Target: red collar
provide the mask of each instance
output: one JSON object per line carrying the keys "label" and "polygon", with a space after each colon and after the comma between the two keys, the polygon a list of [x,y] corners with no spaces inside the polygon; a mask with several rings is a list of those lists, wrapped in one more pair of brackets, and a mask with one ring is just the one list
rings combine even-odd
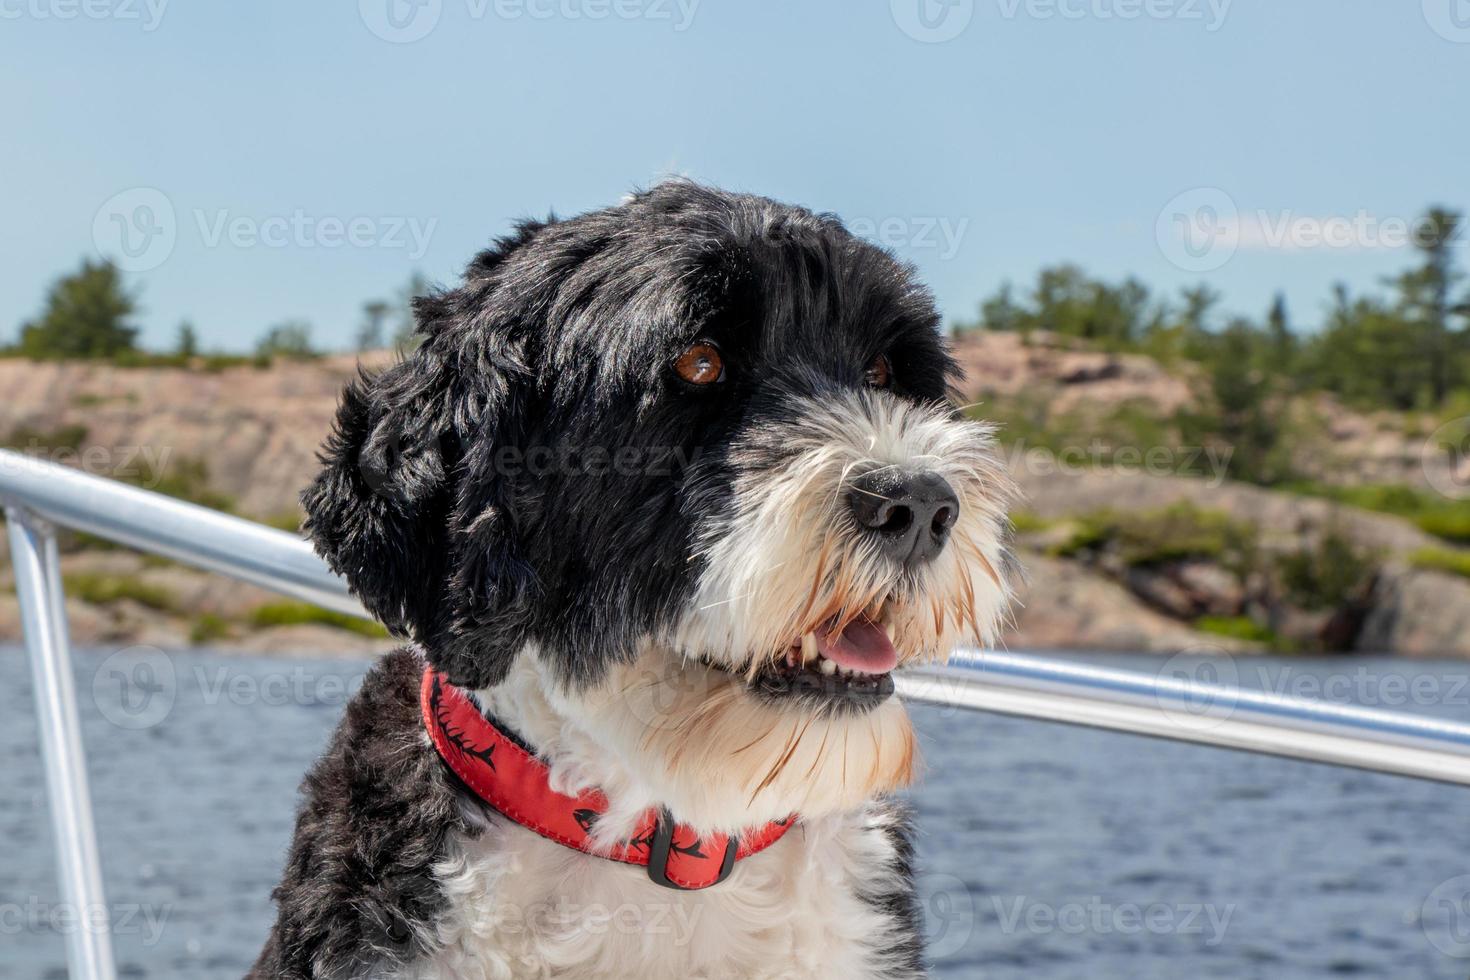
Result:
{"label": "red collar", "polygon": [[[601,792],[589,789],[575,798],[550,789],[548,767],[489,720],[461,690],[431,668],[425,670],[421,690],[421,705],[426,729],[441,756],[465,785],[501,814],[547,838],[590,854],[589,832],[595,820],[609,808]],[[719,834],[703,836],[686,826],[674,823],[666,810],[650,809],[639,821],[631,838],[600,857],[649,868],[649,878],[664,886],[685,890],[701,890],[726,880],[735,863],[777,842],[794,822],[794,817],[770,823],[735,840]]]}

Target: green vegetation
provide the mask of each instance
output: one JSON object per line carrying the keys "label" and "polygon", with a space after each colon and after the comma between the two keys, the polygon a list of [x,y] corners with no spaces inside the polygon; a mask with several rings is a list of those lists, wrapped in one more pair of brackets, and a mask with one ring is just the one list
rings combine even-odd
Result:
{"label": "green vegetation", "polygon": [[259,628],[288,625],[309,624],[325,625],[376,638],[390,635],[380,624],[302,602],[284,600],[265,604],[254,610],[250,617],[251,624]]}
{"label": "green vegetation", "polygon": [[1268,628],[1245,616],[1206,616],[1194,621],[1194,628],[1204,633],[1263,645],[1273,650],[1284,651],[1289,645],[1286,641]]}
{"label": "green vegetation", "polygon": [[84,260],[78,272],[61,278],[49,289],[41,318],[22,326],[18,352],[31,358],[108,358],[133,349],[137,330],[129,321],[137,310],[135,296],[123,286],[119,271],[111,262]]}
{"label": "green vegetation", "polygon": [[88,428],[81,425],[63,425],[52,429],[37,429],[26,426],[16,427],[0,441],[0,447],[23,451],[39,452],[78,451],[88,436]]}
{"label": "green vegetation", "polygon": [[131,575],[116,575],[90,572],[69,574],[63,577],[64,588],[67,593],[89,603],[104,604],[127,599],[158,611],[173,612],[178,608],[175,598],[167,589],[146,583]]}
{"label": "green vegetation", "polygon": [[221,616],[211,613],[204,613],[197,617],[191,625],[189,636],[191,644],[203,645],[223,639],[230,635],[231,631],[229,622]]}
{"label": "green vegetation", "polygon": [[1470,388],[1470,294],[1462,290],[1465,274],[1455,266],[1455,245],[1463,216],[1446,208],[1429,209],[1414,235],[1419,262],[1391,281],[1391,296],[1353,296],[1345,284],[1335,287],[1329,315],[1321,329],[1304,338],[1292,331],[1284,301],[1278,298],[1260,323],[1236,317],[1219,329],[1214,321],[1220,295],[1204,285],[1184,290],[1176,300],[1154,296],[1147,287],[1132,277],[1114,285],[1091,277],[1073,264],[1042,269],[1030,293],[1019,301],[1010,283],[982,303],[978,322],[958,325],[958,330],[1047,331],[1081,339],[1105,350],[1145,352],[1167,363],[1183,359],[1201,364],[1210,381],[1216,432],[1244,456],[1238,466],[1252,479],[1265,482],[1283,478],[1270,418],[1284,396],[1307,391],[1328,391],[1357,406],[1403,410],[1440,408]]}
{"label": "green vegetation", "polygon": [[269,516],[261,522],[268,526],[294,534],[299,534],[304,517],[301,511],[297,509],[290,509]]}
{"label": "green vegetation", "polygon": [[1021,510],[1010,513],[1012,525],[1015,531],[1019,534],[1033,533],[1047,530],[1056,523],[1029,511]]}
{"label": "green vegetation", "polygon": [[300,360],[313,358],[319,355],[312,345],[310,324],[300,320],[290,320],[271,327],[256,344],[256,358],[267,359],[278,357]]}
{"label": "green vegetation", "polygon": [[1470,578],[1470,552],[1441,548],[1424,548],[1413,552],[1410,557],[1411,564],[1415,567],[1430,570],[1445,572],[1463,577]]}
{"label": "green vegetation", "polygon": [[1339,486],[1308,482],[1295,482],[1282,487],[1298,494],[1320,497],[1363,509],[1393,515],[1412,521],[1425,532],[1452,542],[1470,543],[1470,504],[1447,499],[1431,492],[1402,485],[1373,485]]}
{"label": "green vegetation", "polygon": [[1375,576],[1379,558],[1356,545],[1345,535],[1334,529],[1322,535],[1313,547],[1305,548],[1278,556],[1276,568],[1284,593],[1291,602],[1304,609],[1314,610],[1334,609],[1360,599]]}
{"label": "green vegetation", "polygon": [[1235,520],[1223,512],[1199,508],[1186,501],[1159,510],[1127,512],[1106,510],[1081,517],[1070,539],[1052,549],[1054,555],[1060,557],[1083,557],[1106,550],[1116,553],[1123,563],[1130,567],[1148,566],[1189,559],[1214,560],[1233,569],[1245,569],[1253,560],[1256,532],[1252,526]]}

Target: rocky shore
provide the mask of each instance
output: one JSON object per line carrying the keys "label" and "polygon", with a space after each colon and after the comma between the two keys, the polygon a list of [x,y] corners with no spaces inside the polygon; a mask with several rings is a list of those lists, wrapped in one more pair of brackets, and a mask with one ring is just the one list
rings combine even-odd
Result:
{"label": "rocky shore", "polygon": [[[1405,519],[1302,494],[1276,491],[1146,464],[1100,463],[1084,452],[1059,461],[1054,446],[1037,456],[1023,441],[1008,444],[1010,467],[1026,497],[1017,514],[1017,549],[1028,578],[1005,645],[1012,649],[1086,649],[1169,652],[1197,648],[1470,657],[1470,579],[1456,571],[1462,550]],[[315,450],[330,424],[339,390],[358,368],[358,357],[341,356],[213,371],[0,360],[0,438],[7,446],[290,528],[299,518],[295,495],[315,471]],[[73,642],[88,645],[209,646],[253,652],[370,653],[393,645],[382,632],[224,579],[75,537],[66,543],[63,565]],[[984,335],[957,345],[979,413],[1023,397],[1078,416],[1131,404],[1186,408],[1194,397],[1191,379],[1138,355],[1116,356],[1013,335]],[[1332,454],[1322,471],[1335,479],[1426,484],[1414,425],[1333,411]],[[20,640],[19,618],[10,569],[0,564],[0,643]],[[365,356],[368,367],[384,365],[391,354]]]}

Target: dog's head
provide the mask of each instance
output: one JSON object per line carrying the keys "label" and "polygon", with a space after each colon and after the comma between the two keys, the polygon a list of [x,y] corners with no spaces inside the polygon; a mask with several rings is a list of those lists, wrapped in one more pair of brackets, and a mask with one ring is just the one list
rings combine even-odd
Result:
{"label": "dog's head", "polygon": [[1005,506],[1011,493],[984,424],[965,419],[949,402],[957,370],[941,338],[931,297],[893,257],[849,234],[835,218],[677,181],[575,220],[526,225],[472,262],[460,287],[416,302],[422,344],[398,365],[348,388],[324,456],[325,470],[304,496],[310,533],[320,551],[385,625],[416,640],[457,685],[480,689],[502,682],[517,657],[530,657],[571,713],[632,753],[655,752],[666,771],[705,772],[739,755],[750,792],[793,794],[792,773],[833,781],[840,756],[844,800],[903,783],[913,763],[912,738],[902,708],[889,698],[896,666],[941,658],[961,643],[990,640],[1008,598]]}

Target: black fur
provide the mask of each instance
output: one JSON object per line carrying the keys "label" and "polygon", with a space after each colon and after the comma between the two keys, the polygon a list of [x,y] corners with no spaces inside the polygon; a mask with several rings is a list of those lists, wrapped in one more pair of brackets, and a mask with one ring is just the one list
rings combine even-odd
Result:
{"label": "black fur", "polygon": [[901,882],[898,888],[859,895],[861,899],[901,925],[900,933],[904,938],[896,949],[890,950],[899,965],[891,980],[914,980],[928,976],[924,960],[922,911],[913,888],[915,864],[913,813],[907,805],[895,799],[883,799],[873,805],[874,820],[869,829],[886,837],[894,851],[892,867],[895,881]]}
{"label": "black fur", "polygon": [[451,832],[472,837],[478,830],[463,817],[456,785],[424,733],[418,698],[425,662],[415,651],[403,649],[386,656],[371,671],[347,711],[324,757],[315,764],[302,786],[303,800],[282,881],[273,894],[278,906],[278,921],[248,980],[349,980],[376,975],[386,965],[405,962],[422,952],[418,937],[437,916],[442,900],[431,870]]}
{"label": "black fur", "polygon": [[[616,207],[565,221],[529,222],[471,262],[461,286],[415,302],[422,343],[398,365],[348,386],[322,457],[323,473],[302,496],[314,545],[374,614],[459,685],[477,689],[503,680],[516,653],[532,640],[568,684],[594,683],[615,659],[632,657],[638,638],[666,630],[686,603],[701,570],[690,557],[697,534],[728,516],[735,472],[778,462],[780,422],[790,420],[790,398],[859,388],[875,355],[891,358],[897,395],[927,402],[944,400],[956,375],[930,297],[890,255],[850,235],[833,217],[675,181]],[[277,898],[280,918],[250,980],[347,980],[413,958],[443,902],[430,871],[449,834],[475,834],[474,809],[430,747],[419,718],[420,653],[404,650],[389,656],[374,670],[306,784],[297,830]],[[683,348],[700,338],[718,343],[728,367],[725,383],[696,391],[670,369]],[[918,930],[911,894],[863,896],[881,907]],[[903,819],[888,822],[906,880],[912,855]],[[910,973],[921,975],[916,938]]]}
{"label": "black fur", "polygon": [[[471,263],[462,286],[416,303],[422,345],[399,365],[349,387],[323,456],[324,472],[302,497],[316,548],[388,627],[420,641],[431,660],[457,683],[482,688],[503,678],[516,651],[533,639],[569,682],[595,682],[612,660],[631,657],[638,637],[666,629],[687,598],[701,569],[689,560],[693,535],[728,509],[733,466],[732,446],[788,414],[791,396],[862,387],[865,368],[878,353],[891,357],[897,394],[927,401],[943,399],[955,374],[929,295],[891,255],[849,234],[836,219],[767,200],[674,181],[619,206],[562,222],[528,223]],[[728,381],[695,391],[672,375],[672,360],[695,339],[713,339],[726,356]],[[594,473],[596,459],[632,461]]]}

